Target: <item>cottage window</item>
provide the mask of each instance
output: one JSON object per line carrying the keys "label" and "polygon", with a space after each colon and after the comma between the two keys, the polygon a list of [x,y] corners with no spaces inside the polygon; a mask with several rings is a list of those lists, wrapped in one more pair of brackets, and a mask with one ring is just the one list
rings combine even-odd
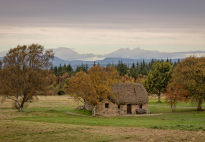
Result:
{"label": "cottage window", "polygon": [[142,105],[140,105],[140,109],[142,109]]}
{"label": "cottage window", "polygon": [[105,108],[109,108],[109,103],[105,103]]}
{"label": "cottage window", "polygon": [[118,109],[120,109],[120,105],[118,105]]}

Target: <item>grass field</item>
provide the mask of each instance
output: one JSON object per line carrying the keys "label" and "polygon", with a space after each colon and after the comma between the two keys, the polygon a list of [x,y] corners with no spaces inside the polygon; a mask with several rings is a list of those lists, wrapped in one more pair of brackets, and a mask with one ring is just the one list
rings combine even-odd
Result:
{"label": "grass field", "polygon": [[[82,110],[72,110],[82,104],[73,100],[73,99],[68,96],[49,96],[47,97],[39,97],[38,101],[29,104],[27,108],[24,108],[24,112],[17,112],[17,110],[11,108],[11,101],[9,100],[0,105],[0,140],[5,142],[10,141],[73,141],[201,141],[205,141],[205,111],[197,111],[191,104],[179,103],[177,107],[176,112],[172,112],[162,98],[162,103],[158,103],[156,98],[151,98],[149,102],[149,107],[151,114],[157,114],[159,115],[147,116],[134,116],[112,117],[102,117],[100,116],[92,117],[91,112]],[[65,113],[69,111],[75,113],[87,115],[85,116],[74,115]]]}

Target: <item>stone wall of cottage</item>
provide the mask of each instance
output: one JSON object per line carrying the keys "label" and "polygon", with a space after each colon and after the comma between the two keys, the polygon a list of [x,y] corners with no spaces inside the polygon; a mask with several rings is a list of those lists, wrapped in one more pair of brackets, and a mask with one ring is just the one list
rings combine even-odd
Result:
{"label": "stone wall of cottage", "polygon": [[145,109],[147,114],[150,114],[149,107],[148,109],[148,104],[145,104],[141,106],[143,107],[141,108]]}
{"label": "stone wall of cottage", "polygon": [[139,107],[139,105],[131,105],[131,110],[132,114],[136,114],[136,109],[140,108]]}
{"label": "stone wall of cottage", "polygon": [[[132,114],[136,114],[136,110],[140,108],[140,105],[131,105],[131,110]],[[143,107],[141,108],[146,110],[146,114],[147,114],[151,113],[149,111],[148,104],[144,104],[141,106]]]}
{"label": "stone wall of cottage", "polygon": [[127,113],[127,105],[120,105],[120,111],[119,115],[126,115]]}
{"label": "stone wall of cottage", "polygon": [[[101,104],[97,105],[96,110],[96,114],[106,116],[118,116],[120,111],[118,108],[118,105],[109,101],[110,100],[103,100]],[[105,108],[105,104],[108,103],[109,105],[109,107],[107,108]]]}
{"label": "stone wall of cottage", "polygon": [[[120,108],[118,108],[118,105],[108,100],[103,100],[101,104],[97,105],[96,110],[96,114],[104,116],[113,116],[126,115],[127,113],[127,105],[120,105]],[[136,114],[136,110],[140,108],[140,105],[131,105],[131,112],[132,114]],[[143,106],[142,104],[142,109],[145,109],[147,111],[147,115],[149,113],[148,104],[144,104]],[[107,108],[105,108],[105,104],[108,103],[109,105],[109,107]]]}

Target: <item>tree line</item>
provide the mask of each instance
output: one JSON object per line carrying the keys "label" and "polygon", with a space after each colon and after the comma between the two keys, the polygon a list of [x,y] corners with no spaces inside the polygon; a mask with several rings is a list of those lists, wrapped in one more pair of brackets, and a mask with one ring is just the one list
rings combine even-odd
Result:
{"label": "tree line", "polygon": [[[163,60],[155,60],[153,59],[149,62],[145,62],[144,60],[140,61],[137,61],[135,64],[134,61],[130,67],[129,64],[123,63],[123,61],[121,60],[119,60],[118,64],[115,65],[113,64],[108,63],[106,66],[106,67],[110,66],[108,67],[114,66],[114,68],[118,71],[119,75],[123,76],[127,74],[127,75],[132,77],[136,80],[138,77],[138,75],[147,76],[149,71],[153,70],[153,64],[157,61],[165,61]],[[73,68],[70,64],[66,65],[65,63],[62,67],[61,63],[59,66],[51,66],[50,70],[51,70],[56,77],[61,76],[66,73],[68,73],[70,76],[77,73],[81,71],[83,71],[87,73],[89,69],[88,64],[83,64],[82,62],[82,64],[77,66],[75,70]],[[166,61],[167,62],[171,63],[173,66],[174,69],[180,61],[180,59],[177,61],[172,62],[172,60],[167,58]],[[95,60],[93,66],[95,66]],[[100,65],[99,62],[98,65]]]}
{"label": "tree line", "polygon": [[[10,98],[14,103],[14,107],[20,111],[23,111],[23,108],[26,102],[31,102],[35,100],[38,95],[51,95],[51,90],[57,86],[63,90],[58,90],[59,94],[66,90],[71,95],[79,99],[83,99],[84,102],[87,101],[92,104],[93,112],[94,114],[96,105],[102,101],[102,99],[109,99],[113,97],[110,93],[111,85],[115,83],[142,83],[145,87],[148,93],[154,93],[158,95],[158,101],[160,101],[160,95],[164,92],[166,102],[170,104],[173,111],[178,101],[190,102],[193,104],[197,104],[197,109],[202,110],[202,103],[205,102],[205,57],[201,57],[191,56],[181,61],[173,62],[169,59],[165,60],[152,60],[147,63],[145,61],[134,63],[130,67],[121,61],[115,66],[109,64],[105,67],[101,67],[100,64],[96,64],[94,63],[92,68],[88,69],[88,66],[83,64],[77,67],[75,72],[70,64],[57,67],[51,67],[52,63],[49,61],[54,58],[54,54],[52,50],[44,50],[44,47],[38,44],[18,46],[15,48],[9,50],[9,51],[0,63],[0,93],[2,102]],[[51,68],[48,69],[49,65]]]}

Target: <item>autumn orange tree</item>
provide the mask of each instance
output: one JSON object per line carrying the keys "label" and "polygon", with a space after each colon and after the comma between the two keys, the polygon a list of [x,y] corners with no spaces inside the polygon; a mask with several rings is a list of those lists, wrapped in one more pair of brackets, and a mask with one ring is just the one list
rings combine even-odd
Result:
{"label": "autumn orange tree", "polygon": [[[189,92],[188,96],[186,98],[193,104],[197,104],[197,110],[201,110],[202,108],[202,103],[205,102],[205,57],[201,57],[191,56],[180,62],[174,70],[174,72],[172,76],[172,78],[169,85],[168,90],[172,89],[171,88],[175,89],[177,85],[178,87],[179,85],[183,86],[184,91],[185,90]],[[183,93],[179,93],[183,98],[184,94]]]}
{"label": "autumn orange tree", "polygon": [[135,83],[135,79],[131,76],[129,76],[126,74],[123,76],[121,76],[120,82],[125,83]]}
{"label": "autumn orange tree", "polygon": [[98,65],[97,65],[88,70],[88,74],[82,71],[78,73],[77,73],[75,77],[69,81],[70,89],[71,94],[76,98],[81,98],[86,102],[91,105],[92,109],[92,115],[95,116],[95,111],[97,104],[100,104],[103,99],[109,99],[111,96],[110,92],[111,88],[111,84],[112,85],[118,81],[118,79],[117,81],[119,75],[117,71],[116,71],[114,67],[107,67],[105,68]]}
{"label": "autumn orange tree", "polygon": [[167,90],[164,95],[165,95],[165,99],[166,103],[170,104],[172,111],[175,111],[177,103],[180,101],[183,102],[188,102],[188,101],[187,97],[189,96],[189,92],[186,90],[185,89],[184,85],[178,85],[172,86],[171,84],[167,85],[169,86]]}
{"label": "autumn orange tree", "polygon": [[139,74],[136,80],[136,83],[140,83],[144,81],[145,80],[147,76],[145,75]]}
{"label": "autumn orange tree", "polygon": [[39,94],[41,92],[46,92],[46,86],[51,82],[49,77],[50,73],[50,71],[46,70],[51,64],[50,59],[53,59],[54,55],[52,51],[53,50],[45,51],[44,52],[44,47],[38,44],[32,44],[30,45],[25,45],[21,46],[19,45],[15,48],[9,50],[9,51],[3,59],[3,67],[0,71],[0,94],[2,97],[2,101],[6,99],[10,99],[14,101],[15,106],[19,111],[23,111],[24,104],[29,101],[30,101],[34,100],[35,96]]}

